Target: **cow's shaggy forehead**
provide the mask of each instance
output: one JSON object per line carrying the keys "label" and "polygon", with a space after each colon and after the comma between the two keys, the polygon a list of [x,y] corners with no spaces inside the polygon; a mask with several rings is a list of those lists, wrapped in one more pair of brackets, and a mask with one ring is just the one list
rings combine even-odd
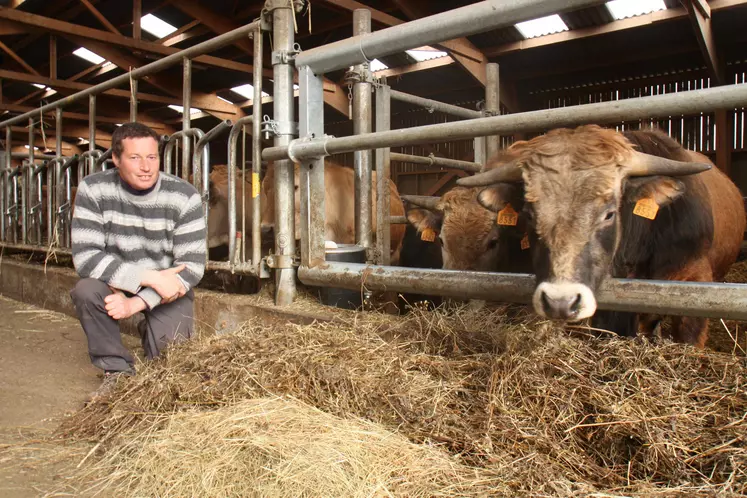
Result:
{"label": "cow's shaggy forehead", "polygon": [[464,241],[460,239],[459,244],[480,243],[491,230],[495,221],[495,214],[484,208],[477,201],[477,195],[481,189],[457,187],[443,195],[439,204],[444,214],[442,232],[450,237],[464,237]]}

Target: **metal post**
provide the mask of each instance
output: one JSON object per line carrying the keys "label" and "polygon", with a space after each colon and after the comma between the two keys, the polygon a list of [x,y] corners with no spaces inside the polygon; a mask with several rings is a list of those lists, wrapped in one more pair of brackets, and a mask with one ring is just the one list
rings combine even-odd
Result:
{"label": "metal post", "polygon": [[[372,204],[371,200],[372,164],[372,150],[363,150],[354,152],[355,214],[355,232],[357,244],[368,249],[372,246]],[[372,84],[368,81],[370,77],[368,62],[354,66],[354,70],[359,76],[353,87],[353,122],[355,135],[372,133]],[[371,32],[371,12],[366,9],[356,9],[353,13],[353,36],[366,35]],[[367,250],[367,260],[371,259]]]}
{"label": "metal post", "polygon": [[[408,162],[432,166],[437,166],[461,170],[473,173],[481,171],[482,165],[475,162],[464,161],[438,157],[432,154],[426,157],[397,153],[390,153],[390,160],[397,162]],[[385,130],[379,130],[377,125],[377,131],[387,131]]]}
{"label": "metal post", "polygon": [[[275,174],[275,257],[276,265],[275,284],[275,305],[286,305],[292,303],[296,293],[295,274],[292,264],[292,258],[295,252],[295,226],[294,163],[286,159],[274,162]],[[294,44],[293,3],[289,1],[288,6],[278,7],[273,10],[273,63],[274,85],[273,91],[274,101],[274,117],[281,131],[274,137],[274,146],[287,146],[293,138],[291,130],[294,118],[293,79],[293,66],[287,57]]]}
{"label": "metal post", "polygon": [[79,183],[87,174],[91,174],[94,170],[95,160],[93,153],[95,150],[96,128],[96,95],[89,95],[89,148],[90,155],[88,159],[78,165],[78,177]]}
{"label": "metal post", "polygon": [[399,101],[422,107],[426,109],[439,112],[453,116],[467,119],[471,119],[483,117],[483,115],[480,111],[467,109],[462,107],[418,96],[395,90],[390,90],[391,98],[393,100]]}
{"label": "metal post", "polygon": [[[263,32],[259,27],[253,34],[254,47],[253,72],[253,84],[254,92],[253,96],[252,123],[252,209],[252,224],[251,228],[252,238],[252,249],[251,262],[258,276],[261,272],[261,211],[260,180],[262,160],[261,155],[262,150],[261,131],[262,109],[262,84],[263,62]],[[242,244],[246,243],[246,236],[242,233]],[[235,234],[228,234],[230,239]]]}
{"label": "metal post", "polygon": [[[228,141],[228,163],[227,167],[228,183],[228,232],[229,262],[234,263],[238,260],[237,255],[238,249],[236,245],[238,229],[237,223],[236,189],[238,168],[237,167],[237,144],[239,136],[243,131],[245,125],[248,123],[252,124],[252,129],[254,130],[255,115],[250,116],[245,116],[237,120],[230,131]],[[259,209],[254,210],[254,202],[252,209],[253,222],[260,214]],[[242,228],[242,238],[246,236]],[[256,260],[251,260],[254,265]],[[254,178],[253,180],[253,191],[254,189]],[[254,163],[252,167],[254,170]]]}
{"label": "metal post", "polygon": [[[192,96],[191,92],[192,72],[192,66],[190,58],[183,58],[183,100],[182,131],[188,131],[191,127],[191,106]],[[181,177],[188,180],[190,173],[191,139],[185,135],[182,140],[182,166]]]}
{"label": "metal post", "polygon": [[[300,188],[301,192],[301,262],[303,266],[312,267],[325,263],[325,227],[326,217],[325,206],[324,157],[320,156],[302,161],[301,166]],[[300,122],[300,136],[305,137],[313,136],[320,137],[324,136],[324,122],[323,81],[321,76],[317,76],[307,67],[299,67],[299,74],[300,89],[299,96]]]}
{"label": "metal post", "polygon": [[[0,224],[0,240],[6,241],[6,219],[9,203],[9,180],[8,178],[10,173],[12,156],[12,135],[11,128],[9,125],[6,129],[6,151],[4,161],[4,169],[2,173],[2,200],[0,201],[0,205],[2,208],[2,214]],[[8,225],[8,229],[10,229],[10,225]]]}
{"label": "metal post", "polygon": [[54,189],[51,185],[48,185],[48,195],[52,195],[51,191],[54,190],[54,207],[53,222],[57,232],[57,240],[64,240],[61,211],[61,207],[63,204],[62,200],[64,196],[64,185],[62,179],[62,171],[63,161],[59,159],[62,157],[62,114],[63,110],[60,106],[56,111],[56,158],[58,159],[55,163],[53,178]]}
{"label": "metal post", "polygon": [[[28,206],[27,193],[27,186],[28,182],[26,172],[22,169],[20,176],[21,180],[21,231],[22,229],[21,240],[22,244],[27,244],[27,210]],[[28,159],[29,163],[33,165],[34,159],[34,122],[33,118],[29,118],[28,123],[29,130],[28,135],[29,148]],[[57,135],[58,144],[60,139],[61,133]]]}
{"label": "metal post", "polygon": [[131,90],[130,103],[130,122],[137,122],[138,100],[137,101],[138,85],[138,80],[131,76],[130,83]]}
{"label": "metal post", "polygon": [[[377,194],[376,213],[377,217],[376,242],[378,256],[377,265],[389,265],[391,253],[390,212],[390,191],[389,187],[390,173],[390,148],[381,148],[376,150]],[[391,117],[391,109],[390,88],[385,82],[376,88],[376,131],[390,131]]]}
{"label": "metal post", "polygon": [[[485,90],[486,94],[485,103],[485,110],[487,115],[492,116],[500,115],[499,84],[499,65],[496,63],[488,63],[486,71],[487,75],[487,82]],[[486,138],[486,154],[487,158],[493,157],[499,150],[500,146],[500,135],[491,135]]]}

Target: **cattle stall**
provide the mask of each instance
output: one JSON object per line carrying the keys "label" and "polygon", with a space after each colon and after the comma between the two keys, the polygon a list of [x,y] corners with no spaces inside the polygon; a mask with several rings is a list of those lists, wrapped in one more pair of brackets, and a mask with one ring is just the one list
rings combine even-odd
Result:
{"label": "cattle stall", "polygon": [[[510,6],[486,1],[372,32],[370,11],[363,9],[353,11],[353,37],[303,51],[295,44],[293,4],[269,1],[263,18],[57,101],[1,122],[7,142],[1,192],[0,239],[7,248],[69,252],[69,222],[72,203],[71,176],[75,167],[79,178],[105,167],[111,154],[95,150],[97,96],[124,84],[130,85],[130,118],[138,118],[138,100],[154,96],[138,95],[137,82],[167,68],[182,65],[183,84],[182,109],[190,109],[193,102],[191,87],[193,63],[212,51],[252,34],[255,53],[263,54],[262,32],[272,36],[274,118],[262,117],[262,57],[254,59],[254,104],[251,117],[223,121],[207,133],[191,126],[190,112],[183,112],[182,130],[164,137],[164,168],[192,178],[203,197],[205,216],[209,216],[208,180],[211,140],[228,133],[229,261],[209,261],[209,268],[266,277],[274,269],[277,305],[288,304],[295,298],[296,272],[302,284],[360,289],[364,277],[368,289],[405,291],[465,298],[487,298],[526,302],[533,286],[532,276],[403,269],[387,266],[388,225],[405,219],[389,219],[385,185],[390,176],[390,162],[405,161],[474,172],[512,136],[541,132],[552,127],[594,122],[612,124],[669,115],[697,115],[717,109],[743,108],[747,93],[739,78],[731,85],[669,93],[658,91],[624,100],[589,101],[568,108],[568,101],[547,99],[547,109],[508,114],[500,107],[499,66],[489,62],[486,67],[485,106],[477,111],[393,89],[382,79],[373,77],[369,64],[374,58],[460,36],[473,35],[525,20],[596,3],[588,0],[542,2],[526,0]],[[599,306],[609,309],[744,318],[747,290],[739,285],[617,280],[607,284]],[[367,265],[325,263],[324,156],[352,153],[355,172],[355,228],[357,244],[369,251]],[[335,138],[324,133],[324,74],[348,68],[354,136]],[[35,143],[36,125],[49,112],[54,110],[57,142],[54,157],[39,156],[30,146],[25,165],[11,167],[12,125],[27,124],[29,145]],[[236,239],[237,232],[248,235],[249,227],[238,227],[236,195],[239,185],[238,171],[245,175],[245,162],[238,168],[237,141],[245,126],[252,126],[252,205],[239,208],[253,210],[250,250],[246,248],[246,236]],[[61,137],[65,106],[89,98],[89,151],[63,157]],[[259,179],[263,160],[274,162],[274,249],[269,258],[261,258]],[[465,119],[458,121],[391,130],[391,100],[405,102]],[[473,161],[390,152],[391,147],[403,147],[471,139],[474,153]],[[296,163],[301,171],[300,267],[296,259],[293,177]],[[373,242],[371,199],[373,164],[378,172],[377,227],[376,248]],[[298,69],[299,121],[297,130],[293,99],[293,68]],[[46,238],[40,234],[40,206],[46,200]],[[274,138],[274,147],[263,148],[259,138],[263,133]],[[743,127],[743,113],[735,116],[735,128]],[[181,161],[172,159],[172,153],[181,153]]]}

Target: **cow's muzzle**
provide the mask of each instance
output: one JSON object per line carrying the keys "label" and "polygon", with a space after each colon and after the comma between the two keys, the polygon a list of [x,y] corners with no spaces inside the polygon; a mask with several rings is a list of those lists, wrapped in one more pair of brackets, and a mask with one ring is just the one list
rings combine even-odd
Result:
{"label": "cow's muzzle", "polygon": [[569,321],[575,321],[590,317],[595,313],[597,305],[593,291],[587,286],[581,283],[565,282],[544,282],[536,287],[533,298],[533,305],[536,313],[547,318]]}

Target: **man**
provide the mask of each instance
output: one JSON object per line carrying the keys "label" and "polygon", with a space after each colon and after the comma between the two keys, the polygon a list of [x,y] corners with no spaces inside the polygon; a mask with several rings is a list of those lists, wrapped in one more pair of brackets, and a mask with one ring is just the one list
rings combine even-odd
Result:
{"label": "man", "polygon": [[139,327],[147,359],[156,358],[167,344],[189,338],[193,332],[193,287],[198,284],[204,273],[206,255],[205,226],[200,196],[192,184],[174,176],[159,172],[159,137],[151,128],[139,123],[125,123],[112,134],[112,157],[116,168],[87,176],[78,187],[72,224],[72,250],[74,266],[81,278],[70,294],[88,341],[89,354],[93,364],[104,371],[104,382],[98,393],[108,391],[119,374],[134,375],[134,357],[122,344],[118,321],[142,311],[146,317]]}

